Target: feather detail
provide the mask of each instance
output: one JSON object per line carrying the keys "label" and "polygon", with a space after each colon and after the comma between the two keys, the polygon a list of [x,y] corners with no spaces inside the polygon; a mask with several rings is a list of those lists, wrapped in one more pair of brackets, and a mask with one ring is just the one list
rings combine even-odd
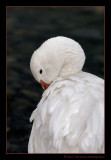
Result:
{"label": "feather detail", "polygon": [[34,120],[32,129],[29,142],[28,152],[31,153],[103,153],[104,143],[104,81],[100,78],[85,72],[81,72],[71,76],[63,78],[58,77],[49,87],[43,94],[42,98],[37,107],[34,111],[31,116],[30,121]]}

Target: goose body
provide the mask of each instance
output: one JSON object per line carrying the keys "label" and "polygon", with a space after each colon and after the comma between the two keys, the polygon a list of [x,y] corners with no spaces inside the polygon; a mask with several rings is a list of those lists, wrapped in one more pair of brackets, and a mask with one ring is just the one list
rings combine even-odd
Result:
{"label": "goose body", "polygon": [[69,75],[61,76],[61,74],[54,79],[51,83],[49,87],[45,90],[39,103],[36,108],[33,112],[29,121],[33,121],[33,124],[29,140],[28,149],[28,153],[104,153],[104,80],[96,76],[81,70],[73,74]]}

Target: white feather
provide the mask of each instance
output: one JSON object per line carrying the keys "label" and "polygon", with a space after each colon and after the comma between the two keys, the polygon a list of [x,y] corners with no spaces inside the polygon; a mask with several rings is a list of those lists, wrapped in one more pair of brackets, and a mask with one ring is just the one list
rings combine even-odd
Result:
{"label": "white feather", "polygon": [[104,81],[100,78],[91,74],[82,71],[77,73],[73,76],[68,76],[63,78],[59,77],[55,80],[52,83],[47,90],[43,93],[42,98],[37,107],[31,116],[31,122],[33,119],[33,125],[29,141],[28,150],[29,153],[104,153]]}

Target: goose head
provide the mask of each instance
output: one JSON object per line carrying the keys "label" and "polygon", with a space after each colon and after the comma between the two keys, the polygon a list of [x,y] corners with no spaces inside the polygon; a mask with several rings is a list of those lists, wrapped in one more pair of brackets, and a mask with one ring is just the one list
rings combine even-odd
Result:
{"label": "goose head", "polygon": [[35,79],[40,83],[41,83],[43,89],[46,90],[53,81],[54,80],[58,77],[64,77],[68,76],[73,75],[81,71],[83,67],[85,60],[85,55],[83,50],[79,43],[69,38],[61,36],[56,36],[58,37],[51,38],[46,41],[33,53],[31,58],[30,65],[31,71]]}

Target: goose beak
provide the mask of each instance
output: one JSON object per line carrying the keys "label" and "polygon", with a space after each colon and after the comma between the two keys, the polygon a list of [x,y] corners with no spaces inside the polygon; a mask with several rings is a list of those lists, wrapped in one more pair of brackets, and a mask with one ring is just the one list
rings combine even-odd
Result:
{"label": "goose beak", "polygon": [[40,80],[40,83],[44,91],[49,87],[51,83],[49,84],[46,83],[42,80]]}

